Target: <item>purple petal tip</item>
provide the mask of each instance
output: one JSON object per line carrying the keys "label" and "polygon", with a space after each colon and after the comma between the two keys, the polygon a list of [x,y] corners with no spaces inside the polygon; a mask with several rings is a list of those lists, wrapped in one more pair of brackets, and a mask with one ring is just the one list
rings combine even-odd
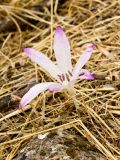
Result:
{"label": "purple petal tip", "polygon": [[21,104],[19,104],[19,109],[22,109],[24,106]]}
{"label": "purple petal tip", "polygon": [[96,47],[95,45],[91,43],[91,45],[90,43],[88,47],[92,48],[93,49],[97,48]]}
{"label": "purple petal tip", "polygon": [[23,48],[24,53],[25,52],[28,52],[29,50],[29,48]]}
{"label": "purple petal tip", "polygon": [[34,51],[33,48],[23,48],[23,50],[27,55],[32,54],[30,53]]}
{"label": "purple petal tip", "polygon": [[83,79],[90,80],[95,80],[95,78],[93,74],[89,71],[85,69],[82,69],[79,74],[79,77],[82,81]]}
{"label": "purple petal tip", "polygon": [[87,79],[88,80],[95,80],[94,76],[92,74],[88,76]]}
{"label": "purple petal tip", "polygon": [[57,26],[56,29],[57,32],[63,32],[63,28],[61,26]]}
{"label": "purple petal tip", "polygon": [[86,71],[85,75],[87,80],[94,80],[95,79],[92,73],[88,71]]}

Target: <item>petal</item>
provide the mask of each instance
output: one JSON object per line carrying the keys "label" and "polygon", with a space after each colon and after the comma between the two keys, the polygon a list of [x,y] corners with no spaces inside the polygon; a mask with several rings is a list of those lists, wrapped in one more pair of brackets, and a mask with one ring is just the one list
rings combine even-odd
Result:
{"label": "petal", "polygon": [[54,93],[63,89],[64,89],[64,86],[60,85],[62,84],[57,83],[55,84],[51,84],[48,89],[48,90],[50,93]]}
{"label": "petal", "polygon": [[57,85],[60,83],[51,82],[47,82],[45,83],[41,83],[34,86],[23,96],[20,102],[20,107],[24,107],[25,106],[30,102],[40,93],[48,89],[49,91],[49,86],[50,88],[51,89],[50,85],[51,87],[51,85],[55,86],[53,85]]}
{"label": "petal", "polygon": [[54,65],[54,64],[47,56],[40,52],[32,48],[24,48],[24,53],[25,51],[31,60],[39,65],[44,69],[51,74],[51,76],[58,80],[59,81],[58,77],[59,73],[60,75],[61,73],[57,66]]}
{"label": "petal", "polygon": [[68,72],[68,70],[71,71],[72,69],[71,58],[70,47],[68,39],[65,34],[63,30],[59,25],[56,29],[54,39],[54,50],[58,66],[60,70],[64,73]]}
{"label": "petal", "polygon": [[95,79],[92,73],[86,69],[81,69],[79,73],[79,75],[78,79],[83,80],[83,79],[90,80],[94,80]]}
{"label": "petal", "polygon": [[82,68],[87,62],[90,58],[94,49],[95,49],[95,45],[91,44],[90,43],[85,51],[80,57],[76,65],[75,66],[73,73],[73,79],[77,79],[78,76],[80,71]]}

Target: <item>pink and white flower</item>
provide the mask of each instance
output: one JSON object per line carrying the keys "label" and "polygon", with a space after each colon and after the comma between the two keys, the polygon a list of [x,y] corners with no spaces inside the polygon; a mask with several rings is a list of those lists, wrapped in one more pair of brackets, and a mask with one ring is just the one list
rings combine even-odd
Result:
{"label": "pink and white flower", "polygon": [[92,73],[85,69],[82,69],[82,68],[87,62],[90,58],[94,48],[96,47],[92,44],[89,44],[85,51],[80,57],[77,62],[74,68],[73,67],[71,61],[70,45],[68,39],[63,30],[59,25],[56,29],[54,39],[54,50],[57,63],[57,65],[54,64],[47,56],[40,52],[32,48],[24,48],[24,52],[28,55],[31,60],[39,65],[53,77],[57,82],[50,82],[40,83],[32,87],[22,98],[20,103],[20,107],[24,107],[25,106],[30,102],[40,93],[46,90],[53,93],[61,90],[65,88],[75,87],[74,86],[74,84],[79,80],[84,80],[82,79],[90,80],[94,80]]}

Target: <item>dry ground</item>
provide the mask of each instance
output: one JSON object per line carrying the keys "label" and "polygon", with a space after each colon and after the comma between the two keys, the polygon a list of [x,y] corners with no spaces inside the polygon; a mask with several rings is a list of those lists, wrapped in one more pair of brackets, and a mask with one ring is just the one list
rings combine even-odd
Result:
{"label": "dry ground", "polygon": [[[16,155],[28,142],[34,136],[42,133],[51,132],[59,132],[59,134],[67,133],[67,138],[71,136],[75,137],[80,136],[80,141],[88,141],[85,144],[85,149],[89,143],[89,151],[95,151],[103,154],[108,160],[120,160],[120,0],[55,0],[51,1],[47,0],[0,0],[0,159],[12,160]],[[31,62],[27,56],[21,51],[24,46],[33,47],[45,53],[54,61],[54,54],[52,50],[52,46],[54,30],[57,25],[61,25],[64,29],[69,38],[71,45],[72,61],[74,65],[80,55],[85,48],[87,43],[93,43],[97,46],[91,58],[85,67],[93,72],[96,78],[96,81],[85,81],[80,82],[75,86],[76,92],[73,98],[65,91],[57,93],[53,95],[47,92],[43,93],[22,110],[18,109],[20,99],[27,91],[30,87],[39,82],[50,81],[51,77],[35,64]],[[76,111],[74,104],[73,99],[79,104],[79,110]],[[80,146],[76,149],[83,150]]]}

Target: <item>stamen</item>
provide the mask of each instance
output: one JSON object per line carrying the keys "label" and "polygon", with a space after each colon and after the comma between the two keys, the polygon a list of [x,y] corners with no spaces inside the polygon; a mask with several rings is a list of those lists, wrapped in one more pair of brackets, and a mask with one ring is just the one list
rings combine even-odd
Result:
{"label": "stamen", "polygon": [[61,76],[63,81],[65,81],[65,75],[63,73]]}
{"label": "stamen", "polygon": [[85,74],[83,72],[78,75],[81,76]]}
{"label": "stamen", "polygon": [[64,82],[65,80],[70,81],[70,76],[71,78],[72,74],[69,70],[68,73],[60,75],[58,75],[59,78],[61,82]]}
{"label": "stamen", "polygon": [[69,75],[67,73],[65,74],[68,81],[70,81]]}
{"label": "stamen", "polygon": [[62,83],[63,81],[63,79],[61,75],[58,75],[59,78]]}
{"label": "stamen", "polygon": [[69,75],[72,77],[72,73],[68,70]]}

